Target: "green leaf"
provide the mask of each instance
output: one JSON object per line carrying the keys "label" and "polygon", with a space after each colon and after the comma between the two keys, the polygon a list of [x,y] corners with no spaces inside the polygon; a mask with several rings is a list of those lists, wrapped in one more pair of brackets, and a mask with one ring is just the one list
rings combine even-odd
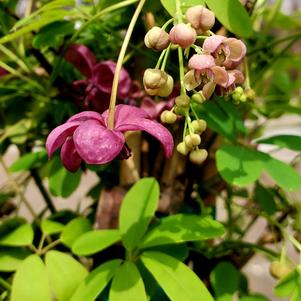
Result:
{"label": "green leaf", "polygon": [[51,297],[49,284],[45,266],[41,260],[38,255],[32,255],[27,257],[19,267],[16,272],[13,279],[11,297],[11,301],[47,301],[51,301]]}
{"label": "green leaf", "polygon": [[163,253],[173,257],[181,261],[183,261],[187,258],[189,254],[189,250],[187,245],[185,243],[181,243],[179,244],[162,245],[151,247],[150,249],[151,251],[155,251]]}
{"label": "green leaf", "polygon": [[250,184],[257,180],[260,176],[263,168],[262,156],[261,153],[253,150],[238,146],[230,145],[224,145],[217,151],[216,156],[217,168],[222,177],[228,182],[232,184],[239,185],[245,185]]}
{"label": "green leaf", "polygon": [[39,32],[34,38],[32,43],[34,48],[41,49],[41,48],[50,47],[56,48],[59,47],[62,41],[64,36],[73,34],[74,28],[74,24],[73,22],[65,21],[57,21],[50,24],[49,24],[42,28]]}
{"label": "green leaf", "polygon": [[123,243],[128,250],[134,249],[138,244],[145,233],[147,229],[147,227],[157,208],[159,199],[159,185],[157,181],[153,178],[144,178],[136,183],[129,191],[125,196],[121,206],[119,219],[120,231],[122,238]]}
{"label": "green leaf", "polygon": [[59,233],[63,230],[64,226],[64,225],[60,223],[55,221],[49,220],[45,219],[47,220],[42,220],[41,225],[41,229],[44,235],[50,235],[54,234]]}
{"label": "green leaf", "polygon": [[80,183],[81,175],[81,171],[77,171],[76,173],[72,173],[66,170],[62,165],[60,159],[57,157],[53,160],[52,165],[50,170],[49,183],[49,188],[51,193],[55,196],[61,196],[65,198],[69,196],[73,193]]}
{"label": "green leaf", "polygon": [[174,244],[189,241],[195,241],[204,240],[216,237],[223,235],[224,231],[223,225],[215,221],[208,217],[203,217],[195,215],[181,214],[174,215],[161,219],[161,223],[148,232],[141,243],[140,248],[148,248],[153,246]]}
{"label": "green leaf", "polygon": [[[214,290],[217,301],[233,301],[233,296],[239,287],[240,278],[240,274],[238,270],[229,262],[221,262],[213,270],[210,275],[210,281]],[[227,277],[224,276],[227,275]]]}
{"label": "green leaf", "polygon": [[70,221],[64,228],[61,234],[60,239],[64,244],[70,248],[71,248],[74,241],[78,239],[81,235],[91,230],[92,228],[90,223],[88,219],[83,217],[79,217]]}
{"label": "green leaf", "polygon": [[69,255],[56,251],[51,251],[46,254],[45,262],[51,286],[53,290],[58,301],[69,301],[71,297],[77,288],[84,279],[88,274],[87,270],[77,261]]}
{"label": "green leaf", "polygon": [[112,282],[109,298],[110,301],[134,301],[138,300],[140,301],[144,301],[148,300],[146,294],[144,284],[140,274],[135,264],[131,262],[126,262],[120,266],[116,272]]}
{"label": "green leaf", "polygon": [[261,185],[261,184],[257,182],[255,187],[254,194],[254,201],[258,203],[263,211],[267,213],[268,215],[272,215],[277,212],[277,207],[274,198],[275,198],[275,194],[273,190],[265,187]]}
{"label": "green leaf", "polygon": [[0,252],[0,271],[7,272],[11,272],[16,270],[26,257],[27,257],[32,253],[29,251],[24,249],[18,248],[3,248]]}
{"label": "green leaf", "polygon": [[301,151],[301,136],[287,135],[280,135],[276,136],[273,136],[268,138],[264,138],[257,140],[256,139],[256,143],[261,144],[272,144],[277,145],[281,147],[290,149],[298,151]]}
{"label": "green leaf", "polygon": [[118,230],[94,230],[96,231],[91,231],[87,232],[82,235],[76,240],[72,246],[72,252],[77,255],[84,256],[91,255],[96,253],[106,248],[120,240],[120,234]]}
{"label": "green leaf", "polygon": [[253,32],[251,20],[247,12],[239,0],[205,0],[209,8],[214,12],[216,17],[219,21],[224,26],[233,33],[239,36],[244,37],[248,37],[252,36]]}
{"label": "green leaf", "polygon": [[100,294],[110,281],[116,272],[122,261],[118,259],[116,259],[107,262],[101,265],[91,272],[84,280],[79,286],[72,297],[70,301],[92,301],[96,300],[97,296]]}
{"label": "green leaf", "polygon": [[25,225],[22,225],[16,229],[0,238],[0,245],[7,246],[26,246],[31,245],[33,241],[34,233],[31,225],[27,224],[23,224]]}
{"label": "green leaf", "polygon": [[[169,14],[173,17],[176,15],[176,1],[174,0],[160,0],[165,9],[167,10]],[[205,0],[180,0],[181,4],[181,8],[184,13],[189,7],[197,5],[203,5],[205,4]]]}
{"label": "green leaf", "polygon": [[199,300],[214,301],[207,288],[194,272],[184,264],[174,258],[159,252],[155,252],[147,251],[142,254],[141,259],[145,266],[157,281],[170,299],[174,301],[194,301]]}
{"label": "green leaf", "polygon": [[14,162],[8,169],[12,172],[16,172],[20,171],[27,170],[41,166],[43,163],[47,162],[47,154],[46,150],[42,150],[44,151],[35,152],[27,154],[23,156]]}
{"label": "green leaf", "polygon": [[295,270],[279,281],[276,286],[274,290],[275,295],[279,297],[282,297],[291,296],[295,294],[299,294],[301,298],[301,277],[300,273],[296,270]]}

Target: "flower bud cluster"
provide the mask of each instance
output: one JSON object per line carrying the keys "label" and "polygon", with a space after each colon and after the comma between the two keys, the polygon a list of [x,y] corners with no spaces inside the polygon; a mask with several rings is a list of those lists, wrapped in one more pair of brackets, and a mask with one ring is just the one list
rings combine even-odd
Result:
{"label": "flower bud cluster", "polygon": [[237,86],[231,94],[230,93],[230,98],[234,104],[237,104],[244,103],[249,100],[254,100],[255,96],[254,90],[250,89],[248,89],[244,90],[240,85],[238,88]]}

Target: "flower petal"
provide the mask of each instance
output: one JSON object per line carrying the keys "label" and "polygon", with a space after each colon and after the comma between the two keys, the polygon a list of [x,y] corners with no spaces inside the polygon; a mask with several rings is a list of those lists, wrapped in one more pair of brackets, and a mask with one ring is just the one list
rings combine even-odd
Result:
{"label": "flower petal", "polygon": [[81,112],[72,116],[72,117],[67,120],[67,122],[83,122],[91,119],[99,121],[100,123],[104,125],[104,120],[102,116],[98,113],[93,111],[84,111],[82,112]]}
{"label": "flower petal", "polygon": [[94,55],[85,45],[78,44],[74,44],[70,46],[69,47],[64,56],[64,58],[72,64],[84,75],[89,79],[92,75],[92,69],[93,67],[96,63],[96,59]]}
{"label": "flower petal", "polygon": [[224,43],[229,47],[230,52],[229,59],[234,62],[240,62],[246,54],[247,49],[246,48],[245,44],[240,40],[233,38],[227,38]]}
{"label": "flower petal", "polygon": [[55,151],[63,144],[68,137],[69,136],[71,136],[76,129],[80,124],[80,122],[76,121],[78,122],[68,122],[61,125],[57,127],[53,130],[51,132],[48,136],[46,142],[46,148],[48,153],[49,159]]}
{"label": "flower petal", "polygon": [[198,82],[196,79],[195,72],[194,70],[191,70],[187,72],[184,77],[184,85],[187,91],[190,91],[194,89],[200,85],[201,81]]}
{"label": "flower petal", "polygon": [[235,77],[235,83],[238,84],[243,84],[245,80],[245,78],[243,74],[240,70],[235,69],[233,70],[228,71],[229,76],[232,75]]}
{"label": "flower petal", "polygon": [[105,164],[111,161],[116,158],[121,151],[125,142],[124,136],[119,132],[110,130],[103,126],[96,120],[89,120],[82,123],[73,134],[73,138],[76,150],[81,158],[86,162],[90,164]]}
{"label": "flower petal", "polygon": [[213,73],[213,79],[215,83],[223,87],[227,87],[228,85],[229,80],[229,76],[225,68],[223,67],[217,66],[215,66],[211,69]]}
{"label": "flower petal", "polygon": [[[112,61],[106,61],[96,65],[93,69],[93,76],[92,80],[99,88],[103,92],[107,93],[111,93],[114,75],[116,68],[116,63]],[[122,68],[119,79],[118,92],[118,98],[123,99],[127,98],[131,89],[132,83],[131,79],[127,71],[123,68]]]}
{"label": "flower petal", "polygon": [[214,92],[216,87],[216,84],[212,81],[210,81],[206,84],[205,84],[202,90],[203,96],[204,96],[206,100],[210,99],[210,98]]}
{"label": "flower petal", "polygon": [[204,53],[211,54],[216,51],[219,46],[226,40],[226,37],[218,35],[214,35],[207,38],[206,38],[203,44],[203,49]]}
{"label": "flower petal", "polygon": [[161,142],[162,145],[166,156],[168,158],[172,155],[174,144],[173,138],[171,134],[164,126],[157,122],[144,118],[130,118],[123,124],[119,126],[118,130],[122,132],[129,131],[144,131],[148,133],[154,137]]}
{"label": "flower petal", "polygon": [[204,70],[212,68],[215,64],[214,58],[211,55],[195,54],[190,58],[188,65],[190,69],[193,69],[201,71]]}
{"label": "flower petal", "polygon": [[76,172],[80,167],[82,159],[81,158],[78,154],[75,148],[75,146],[72,138],[70,137],[69,136],[63,145],[61,151],[61,158],[62,162],[66,169],[70,171],[71,172]]}

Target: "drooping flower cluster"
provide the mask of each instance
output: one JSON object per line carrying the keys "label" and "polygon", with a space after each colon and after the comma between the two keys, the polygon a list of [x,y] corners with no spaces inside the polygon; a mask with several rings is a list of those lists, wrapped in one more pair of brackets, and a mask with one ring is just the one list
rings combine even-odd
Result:
{"label": "drooping flower cluster", "polygon": [[173,140],[172,136],[168,130],[158,122],[151,120],[150,116],[143,110],[129,105],[117,105],[115,111],[115,124],[113,129],[108,129],[108,109],[102,114],[91,111],[85,111],[73,116],[64,123],[53,130],[49,135],[46,142],[46,149],[50,158],[55,151],[61,147],[61,159],[64,165],[69,171],[74,172],[80,167],[82,161],[91,164],[105,164],[110,162],[117,157],[121,159],[127,159],[131,153],[125,142],[124,132],[129,131],[145,131],[160,141],[163,147],[166,157],[170,157],[173,150]]}
{"label": "drooping flower cluster", "polygon": [[[201,120],[191,109],[193,102],[202,103],[211,98],[214,93],[224,96],[234,91],[233,95],[241,97],[243,102],[244,99],[240,93],[241,87],[235,87],[243,84],[245,79],[240,66],[246,54],[246,46],[241,40],[234,38],[228,38],[224,36],[217,35],[210,31],[215,23],[215,17],[213,12],[201,5],[197,5],[187,9],[183,23],[182,18],[173,20],[175,23],[169,32],[165,32],[166,24],[161,28],[155,27],[148,31],[145,37],[145,43],[148,48],[162,52],[156,67],[157,68],[145,70],[143,82],[145,90],[150,96],[168,97],[173,89],[174,80],[170,75],[165,72],[166,62],[170,52],[173,49],[178,49],[181,93],[175,100],[174,106],[170,109],[166,108],[161,115],[161,121],[165,123],[171,124],[180,118],[185,118],[185,125],[183,137],[183,141],[177,146],[177,150],[184,155],[189,155],[190,161],[197,164],[201,164],[206,159],[208,154],[205,149],[200,149],[201,141],[200,134],[206,130],[207,125],[205,120]],[[186,66],[184,63],[184,54],[188,61]],[[191,117],[191,112],[194,117]]]}

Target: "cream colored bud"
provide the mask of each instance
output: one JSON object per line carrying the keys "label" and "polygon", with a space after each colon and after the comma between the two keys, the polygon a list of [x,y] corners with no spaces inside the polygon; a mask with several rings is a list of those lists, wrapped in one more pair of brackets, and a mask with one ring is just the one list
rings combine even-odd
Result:
{"label": "cream colored bud", "polygon": [[178,144],[177,147],[177,151],[181,154],[185,156],[189,153],[190,149],[187,146],[185,142],[182,142]]}
{"label": "cream colored bud", "polygon": [[178,107],[188,107],[190,103],[190,97],[186,95],[182,94],[183,95],[178,95],[180,96],[176,97],[175,102]]}
{"label": "cream colored bud", "polygon": [[273,261],[270,266],[270,273],[273,277],[277,279],[281,279],[285,277],[287,275],[292,271],[292,268],[285,263],[281,263],[280,261]]}
{"label": "cream colored bud", "polygon": [[195,150],[190,153],[189,158],[192,163],[200,165],[201,164],[206,160],[208,156],[208,152],[204,149],[199,149],[201,150]]}
{"label": "cream colored bud", "polygon": [[175,109],[175,113],[178,115],[182,115],[183,117],[186,113],[187,109],[186,107],[180,107],[176,106]]}
{"label": "cream colored bud", "polygon": [[146,35],[144,40],[147,47],[153,49],[157,51],[162,51],[162,50],[167,48],[170,43],[169,36],[170,35],[161,28],[157,26],[155,26],[149,30]]}
{"label": "cream colored bud", "polygon": [[207,127],[207,123],[206,121],[201,119],[202,120],[195,120],[192,122],[192,126],[194,130],[195,133],[199,134],[203,133],[206,129]]}
{"label": "cream colored bud", "polygon": [[150,68],[145,70],[143,78],[143,82],[145,89],[158,89],[164,86],[166,83],[168,79],[168,77],[167,73],[159,69],[150,69]]}
{"label": "cream colored bud", "polygon": [[215,22],[215,16],[213,12],[201,5],[197,5],[192,7],[187,10],[186,14],[186,18],[187,20],[199,33],[204,32],[210,30],[213,26]]}
{"label": "cream colored bud", "polygon": [[185,143],[186,143],[187,147],[192,148],[196,146],[200,145],[201,141],[201,137],[197,134],[189,134],[191,135],[187,135],[184,139]]}
{"label": "cream colored bud", "polygon": [[167,97],[172,93],[174,86],[174,82],[173,78],[169,75],[167,77],[167,81],[162,87],[157,90],[157,95],[161,97]]}
{"label": "cream colored bud", "polygon": [[177,119],[177,115],[170,111],[166,110],[162,112],[161,117],[161,121],[164,123],[171,124],[175,123],[175,122]]}

